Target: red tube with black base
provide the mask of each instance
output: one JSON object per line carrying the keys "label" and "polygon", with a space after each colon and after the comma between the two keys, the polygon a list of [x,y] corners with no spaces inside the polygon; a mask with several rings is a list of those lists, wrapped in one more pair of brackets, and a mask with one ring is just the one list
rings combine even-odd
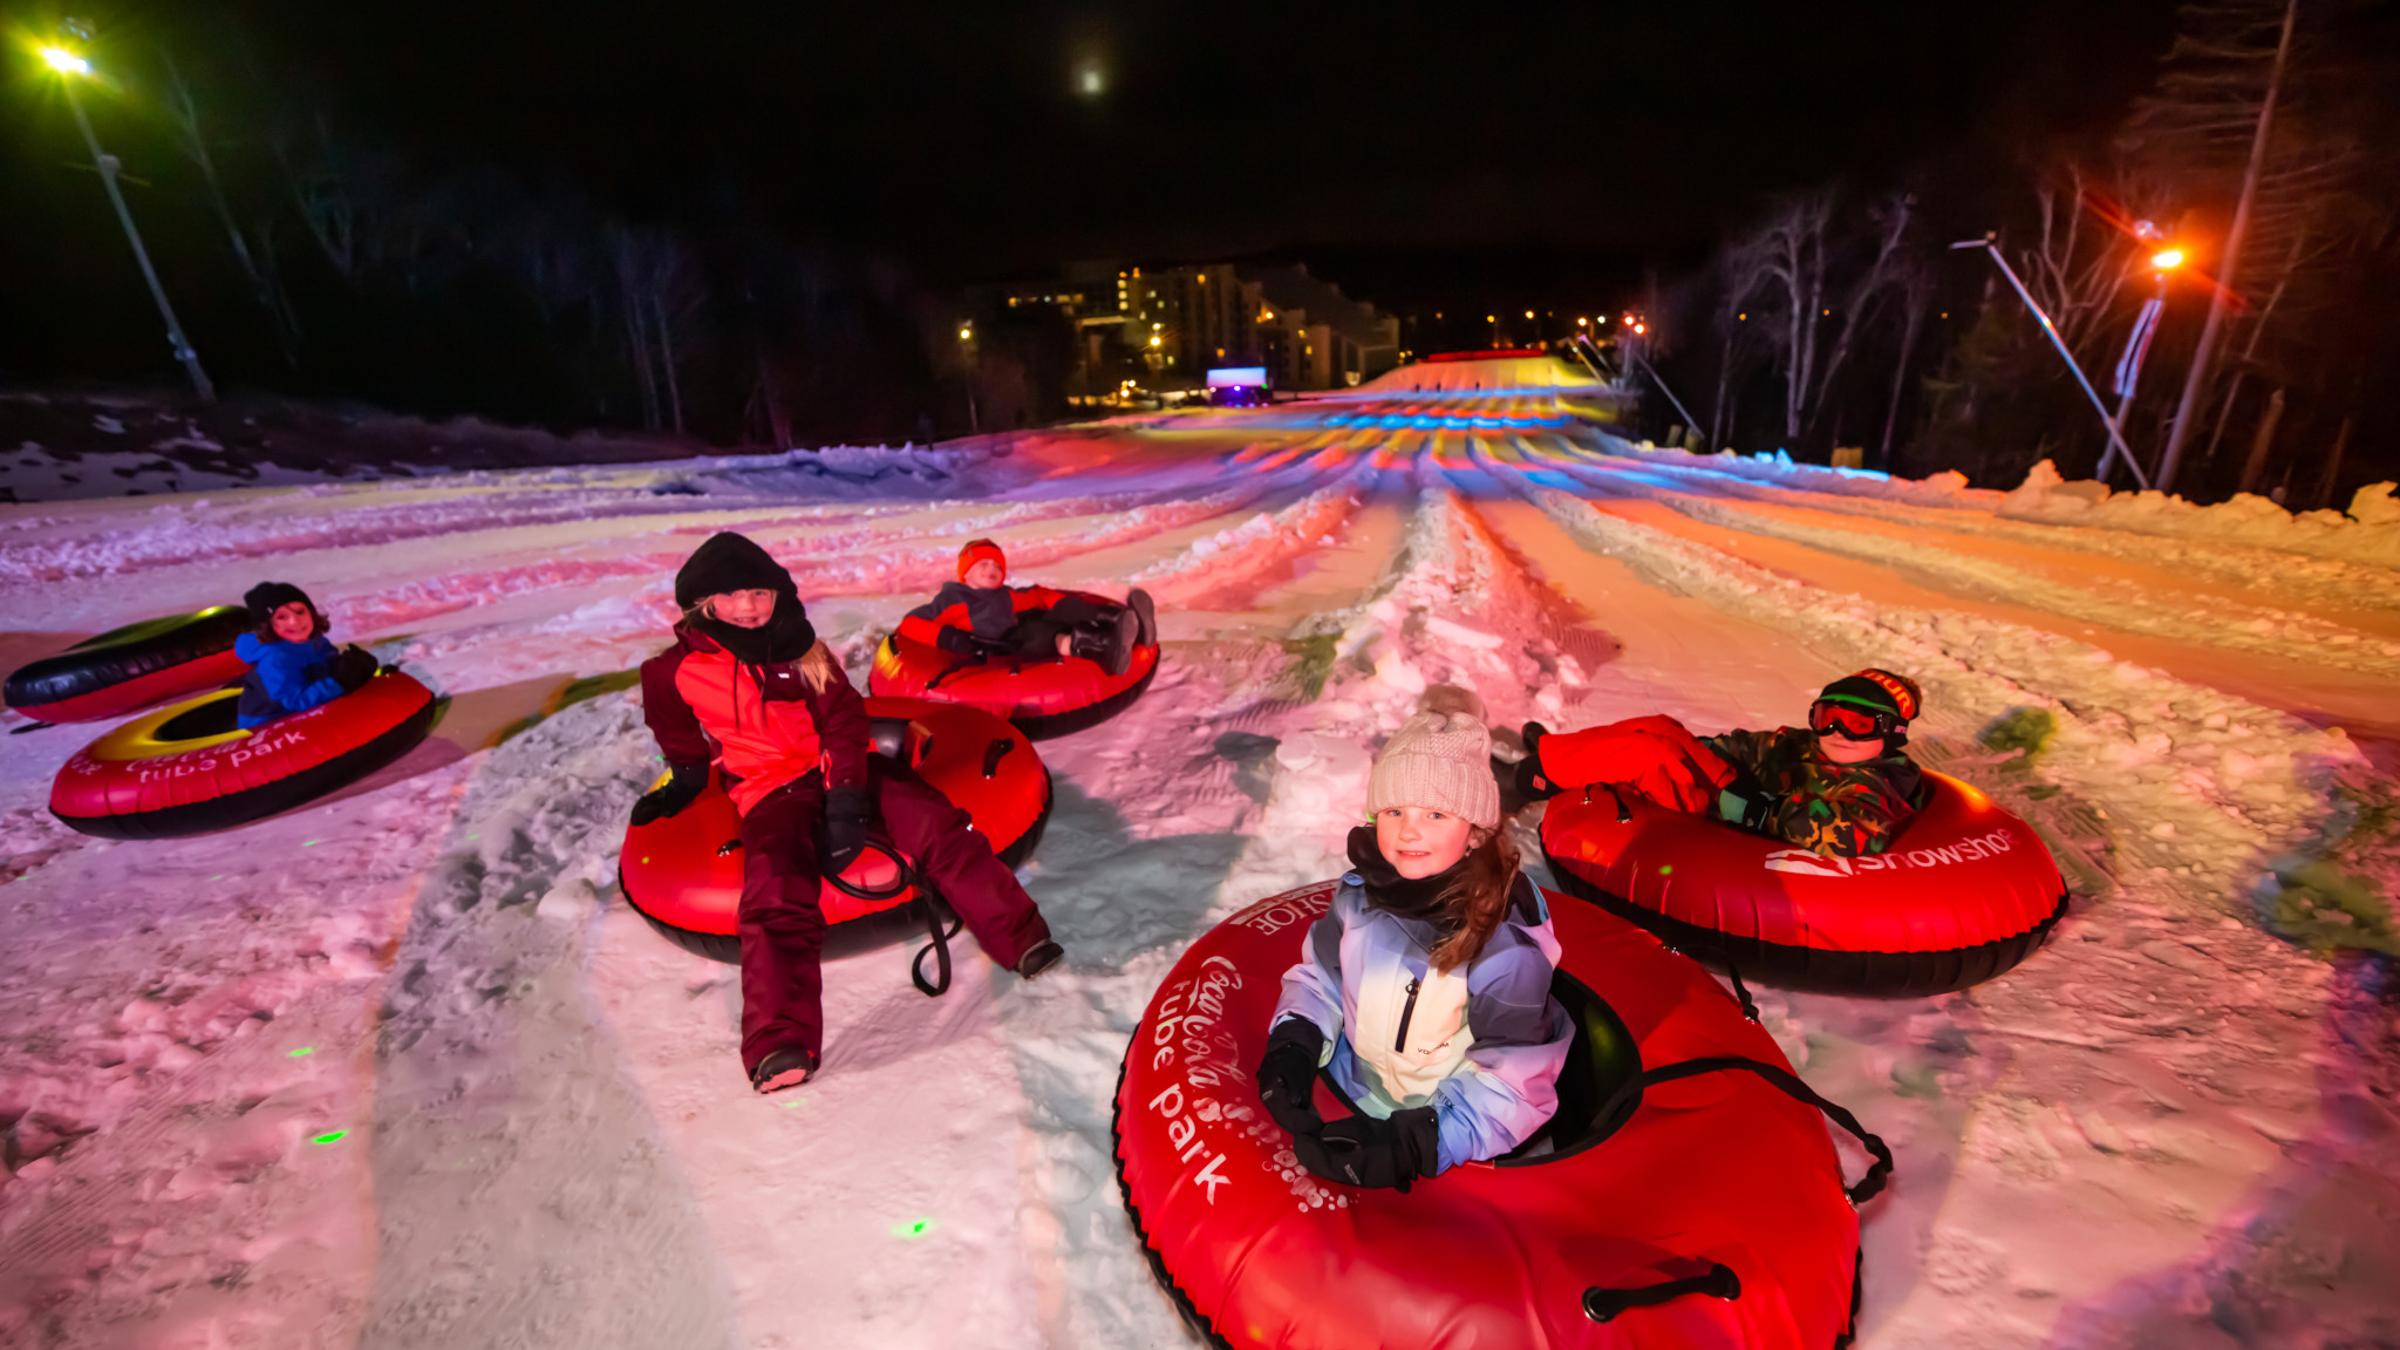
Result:
{"label": "red tube with black base", "polygon": [[[1859,1218],[1854,1206],[1881,1187],[1890,1156],[1879,1140],[1867,1144],[1877,1163],[1849,1188],[1820,1111],[1867,1140],[1847,1114],[1807,1092],[1775,1044],[1702,969],[1639,929],[1590,906],[1553,899],[1552,920],[1564,954],[1553,990],[1577,1025],[1552,1122],[1514,1155],[1455,1167],[1404,1192],[1329,1184],[1301,1169],[1285,1132],[1263,1109],[1254,1081],[1284,971],[1299,958],[1306,928],[1328,909],[1335,886],[1328,882],[1261,900],[1203,935],[1170,972],[1135,1029],[1115,1098],[1115,1151],[1125,1203],[1158,1277],[1195,1327],[1218,1345],[1285,1347],[1473,1346],[1480,1350],[1696,1346],[1833,1347],[1850,1337],[1858,1290]],[[1346,1112],[1320,1075],[1316,1104],[1329,1121]]]}
{"label": "red tube with black base", "polygon": [[[1052,796],[1048,771],[1023,733],[1009,723],[976,709],[911,699],[873,697],[864,701],[874,728],[873,748],[878,757],[906,764],[971,818],[975,828],[1003,861],[1013,866],[1031,851],[1046,823]],[[723,960],[738,960],[737,918],[744,877],[739,814],[714,774],[710,786],[679,814],[628,828],[620,853],[620,884],[630,904],[666,936],[693,952]],[[899,851],[881,835],[841,881],[826,880],[820,903],[829,926],[906,906],[919,898]]]}
{"label": "red tube with black base", "polygon": [[223,605],[125,626],[87,639],[56,655],[31,662],[8,675],[4,700],[12,710],[46,723],[64,723],[111,720],[161,701],[241,681],[248,668],[234,653],[235,640],[254,623],[245,607]]}
{"label": "red tube with black base", "polygon": [[1603,785],[1568,790],[1548,802],[1540,833],[1545,854],[1564,888],[1654,932],[1681,951],[1777,983],[1844,992],[1909,995],[1953,990],[1994,977],[2026,958],[2043,942],[2067,906],[2066,888],[2054,859],[2033,829],[1972,785],[1928,771],[1926,801],[1881,854],[1832,858],[1745,831],[1710,816],[1675,811]]}

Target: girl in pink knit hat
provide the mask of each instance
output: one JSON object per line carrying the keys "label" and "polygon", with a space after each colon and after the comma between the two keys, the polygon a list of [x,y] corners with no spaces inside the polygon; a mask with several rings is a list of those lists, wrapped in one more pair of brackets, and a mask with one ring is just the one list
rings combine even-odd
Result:
{"label": "girl in pink knit hat", "polygon": [[[1481,703],[1468,691],[1437,685],[1383,748],[1370,773],[1366,823],[1349,834],[1350,871],[1342,879],[1329,909],[1307,932],[1300,961],[1286,973],[1258,1078],[1262,1099],[1308,1170],[1332,1182],[1400,1189],[1462,1162],[1492,1158],[1522,1145],[1556,1110],[1556,1082],[1571,1041],[1571,1021],[1549,993],[1558,951],[1541,891],[1520,871],[1516,848],[1500,829],[1500,800]],[[1328,1123],[1312,1103],[1313,1082],[1321,1068],[1359,1110]]]}

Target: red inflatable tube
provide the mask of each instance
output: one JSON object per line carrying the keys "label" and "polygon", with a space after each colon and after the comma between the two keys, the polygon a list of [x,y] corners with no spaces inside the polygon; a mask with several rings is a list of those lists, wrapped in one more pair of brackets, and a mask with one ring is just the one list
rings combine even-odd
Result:
{"label": "red inflatable tube", "polygon": [[1980,982],[2015,966],[2041,944],[2066,909],[2066,888],[2055,862],[2033,829],[1970,784],[1928,772],[1928,800],[1882,854],[1845,859],[1824,857],[1707,817],[1672,811],[1604,786],[1570,790],[1549,801],[1540,836],[1553,871],[1567,889],[1655,932],[1678,949],[1737,970],[1804,987],[1898,995],[1940,992]]}
{"label": "red inflatable tube", "polygon": [[171,837],[223,828],[264,817],[324,795],[396,759],[427,736],[439,705],[430,690],[407,674],[386,670],[362,687],[329,703],[244,731],[234,723],[240,690],[225,689],[158,710],[109,732],[70,758],[55,778],[50,808],[61,821],[84,834],[127,839]]}
{"label": "red inflatable tube", "polygon": [[[1052,797],[1048,771],[1022,732],[998,718],[971,708],[911,699],[869,698],[876,756],[902,761],[969,815],[978,833],[1012,866],[1031,852],[1046,822]],[[620,853],[619,882],[630,904],[663,934],[695,953],[729,961],[738,959],[737,915],[744,870],[737,811],[718,781],[675,816],[628,828]],[[905,883],[887,840],[844,874],[849,892],[827,880],[820,896],[825,920],[832,926],[910,904],[918,894]]]}
{"label": "red inflatable tube", "polygon": [[[1442,1346],[1507,1347],[1836,1346],[1850,1335],[1858,1290],[1859,1220],[1854,1206],[1882,1187],[1890,1153],[1874,1139],[1875,1166],[1848,1190],[1819,1108],[1868,1141],[1853,1119],[1801,1086],[1775,1044],[1702,969],[1636,928],[1585,904],[1553,901],[1553,924],[1565,955],[1554,991],[1578,1023],[1552,1123],[1516,1155],[1456,1167],[1403,1193],[1324,1183],[1300,1168],[1285,1132],[1264,1112],[1252,1080],[1284,972],[1299,956],[1306,927],[1329,907],[1334,887],[1328,882],[1262,900],[1204,935],[1171,971],[1134,1031],[1116,1095],[1114,1145],[1125,1202],[1158,1275],[1192,1323],[1218,1345],[1311,1347]],[[1331,1120],[1346,1110],[1320,1077],[1317,1106]]]}
{"label": "red inflatable tube", "polygon": [[4,686],[8,707],[46,723],[63,723],[112,720],[164,700],[241,681],[248,668],[233,652],[235,640],[253,625],[247,610],[241,606],[225,605],[130,625],[92,637],[56,655],[37,660],[9,674]]}
{"label": "red inflatable tube", "polygon": [[[1136,645],[1124,673],[1110,677],[1094,662],[1079,658],[1030,663],[1009,659],[971,660],[943,650],[932,640],[933,626],[912,620],[877,646],[867,688],[871,694],[925,699],[974,707],[1007,719],[1036,740],[1064,734],[1102,722],[1136,699],[1157,673],[1161,652],[1156,644]],[[1016,593],[1020,609],[1044,607],[1071,593],[1030,587]],[[1084,598],[1103,605],[1117,602],[1086,594]]]}

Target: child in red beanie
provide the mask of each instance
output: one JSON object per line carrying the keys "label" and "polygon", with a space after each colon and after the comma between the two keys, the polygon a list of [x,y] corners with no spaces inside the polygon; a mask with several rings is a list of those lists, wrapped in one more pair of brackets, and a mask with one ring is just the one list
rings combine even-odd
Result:
{"label": "child in red beanie", "polygon": [[975,661],[1002,655],[1029,662],[1082,658],[1092,660],[1111,676],[1124,674],[1136,646],[1156,643],[1155,612],[1150,596],[1136,587],[1122,607],[1039,586],[1011,588],[1006,585],[1007,563],[1003,549],[990,539],[976,539],[963,546],[958,558],[958,581],[946,583],[931,602],[910,612],[900,627],[903,634]]}

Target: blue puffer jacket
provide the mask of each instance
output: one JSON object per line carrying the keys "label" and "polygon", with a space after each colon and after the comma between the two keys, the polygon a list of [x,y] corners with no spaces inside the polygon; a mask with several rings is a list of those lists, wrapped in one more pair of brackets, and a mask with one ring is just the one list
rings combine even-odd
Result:
{"label": "blue puffer jacket", "polygon": [[329,703],[346,692],[333,673],[338,650],[321,634],[299,643],[265,640],[247,632],[236,639],[235,654],[252,667],[244,681],[237,711],[238,724],[244,728],[254,728],[274,719]]}
{"label": "blue puffer jacket", "polygon": [[1362,876],[1346,873],[1328,911],[1310,927],[1300,961],[1286,972],[1274,1017],[1307,1016],[1325,1034],[1326,1069],[1353,1103],[1376,1118],[1431,1104],[1438,1120],[1438,1169],[1497,1156],[1521,1145],[1555,1112],[1557,1080],[1572,1039],[1572,1022],[1549,993],[1559,950],[1540,891],[1521,871],[1515,880],[1508,910],[1478,956],[1461,969],[1435,973],[1428,956],[1439,935],[1428,921],[1402,917],[1369,904]]}

